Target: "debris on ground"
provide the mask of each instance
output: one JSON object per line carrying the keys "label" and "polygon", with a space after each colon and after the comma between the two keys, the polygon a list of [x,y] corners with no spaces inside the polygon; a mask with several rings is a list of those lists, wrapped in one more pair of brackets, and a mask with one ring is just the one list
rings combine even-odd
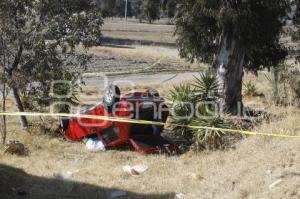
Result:
{"label": "debris on ground", "polygon": [[127,166],[123,166],[123,171],[128,174],[136,176],[136,175],[140,175],[143,174],[147,169],[148,171],[148,166],[144,165],[138,165],[131,167],[133,166],[125,165]]}
{"label": "debris on ground", "polygon": [[86,140],[85,145],[86,143],[86,148],[91,151],[96,152],[105,152],[106,150],[105,146],[104,146],[103,142],[98,139],[94,138],[90,138]]}
{"label": "debris on ground", "polygon": [[75,170],[77,171],[66,171],[65,173],[55,172],[53,173],[53,177],[57,179],[62,180],[66,179],[73,178],[75,174],[79,172],[79,170]]}
{"label": "debris on ground", "polygon": [[184,199],[184,194],[180,193],[177,193],[174,198],[175,199]]}
{"label": "debris on ground", "polygon": [[23,144],[17,140],[11,140],[5,145],[5,149],[4,153],[6,154],[8,153],[12,155],[17,155],[21,156],[26,155],[26,150],[24,144]]}
{"label": "debris on ground", "polygon": [[283,181],[282,179],[279,179],[277,180],[271,184],[269,185],[269,189],[271,189],[275,187]]}
{"label": "debris on ground", "polygon": [[108,192],[107,197],[107,199],[111,199],[116,198],[123,197],[127,195],[127,192],[119,190],[115,190],[115,191]]}

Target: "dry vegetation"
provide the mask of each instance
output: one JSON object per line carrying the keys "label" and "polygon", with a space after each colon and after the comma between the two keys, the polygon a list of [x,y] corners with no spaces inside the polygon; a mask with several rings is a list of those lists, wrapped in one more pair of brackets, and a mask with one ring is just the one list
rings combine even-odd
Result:
{"label": "dry vegetation", "polygon": [[127,39],[138,44],[144,41],[147,42],[147,41],[155,45],[164,44],[170,46],[174,46],[175,42],[175,38],[173,36],[174,29],[175,27],[171,25],[156,24],[149,26],[149,24],[142,24],[138,23],[134,20],[130,20],[126,23],[117,19],[112,20],[107,20],[103,28],[103,33],[104,37],[109,38],[123,39]]}
{"label": "dry vegetation", "polygon": [[[67,143],[63,139],[49,135],[49,130],[43,131],[39,128],[33,126],[29,135],[19,129],[17,118],[9,118],[9,138],[21,140],[31,153],[26,157],[20,157],[1,154],[0,159],[1,169],[6,175],[1,177],[1,184],[5,185],[0,188],[4,198],[17,198],[19,192],[24,191],[29,194],[29,198],[65,198],[69,197],[76,198],[106,198],[106,194],[111,190],[128,190],[128,198],[174,198],[175,193],[182,193],[188,198],[299,198],[300,157],[297,152],[299,151],[299,140],[295,140],[254,136],[248,137],[237,144],[235,149],[220,151],[204,151],[198,154],[191,152],[183,155],[168,157],[161,155],[144,156],[128,150],[116,151],[111,151],[96,154],[87,151],[82,143]],[[292,107],[277,108],[264,102],[264,105],[269,112],[278,115],[282,118],[257,126],[254,130],[292,135],[300,135],[300,111]],[[149,166],[149,170],[141,176],[135,177],[129,176],[122,171],[122,165],[133,165],[142,163]],[[59,172],[63,174],[68,171],[77,172],[67,181],[54,179],[54,173]],[[261,77],[254,78],[251,74],[248,78],[258,81]],[[26,174],[13,168],[23,169]],[[260,89],[266,89],[266,82]],[[252,103],[259,100],[251,99]],[[168,88],[160,88],[164,91]],[[279,184],[273,185],[274,181]],[[29,179],[24,177],[30,175]]]}
{"label": "dry vegetation", "polygon": [[[92,153],[86,150],[83,143],[69,143],[52,133],[56,125],[53,120],[48,118],[49,123],[45,129],[37,125],[30,128],[29,134],[20,129],[18,119],[14,117],[9,117],[8,132],[8,139],[18,139],[29,149],[29,155],[24,157],[14,156],[2,153],[2,146],[0,154],[0,192],[1,198],[84,198],[107,198],[107,193],[113,190],[123,190],[127,192],[126,198],[173,199],[176,193],[182,193],[186,199],[215,198],[300,198],[300,151],[299,139],[288,139],[257,136],[250,136],[237,143],[233,149],[212,151],[204,151],[197,153],[191,152],[176,156],[154,155],[142,155],[127,149],[119,151],[108,151],[104,153]],[[281,116],[272,118],[270,122],[265,122],[256,126],[254,130],[266,132],[300,136],[300,110],[295,107],[274,107],[270,99],[272,86],[268,83],[261,72],[258,77],[248,74],[246,79],[255,82],[259,92],[264,93],[266,97],[250,97],[245,99],[247,105],[262,107],[271,114]],[[144,174],[136,177],[129,176],[122,171],[122,165],[146,164],[149,168]],[[105,26],[105,33],[112,37],[120,34],[116,26],[112,22]],[[164,85],[151,84],[136,88],[143,90],[150,87],[155,87],[162,93],[166,93],[172,85]],[[80,94],[81,101],[90,96],[100,95],[96,89],[88,89]],[[59,180],[53,176],[58,173],[64,174],[69,171],[74,172],[73,176],[65,180]],[[8,109],[14,111],[13,102],[9,100]],[[145,25],[138,25],[138,31],[142,31]],[[113,54],[123,49],[117,49],[109,52]],[[38,118],[30,118],[36,122],[40,122]],[[108,50],[102,47],[97,49],[103,51]],[[154,27],[158,29],[164,26]],[[124,92],[129,89],[123,88]]]}
{"label": "dry vegetation", "polygon": [[199,68],[198,64],[191,65],[179,57],[179,53],[175,45],[175,39],[173,36],[174,26],[157,24],[149,26],[148,24],[141,24],[131,19],[126,23],[117,19],[112,20],[107,20],[103,28],[103,39],[101,46],[93,47],[88,51],[96,57],[94,59],[88,72],[105,72],[110,74],[114,73],[122,74],[130,72],[153,72],[181,70],[195,70],[195,68]]}
{"label": "dry vegetation", "polygon": [[[138,73],[159,72],[182,71],[193,71],[198,70],[204,65],[199,63],[192,64],[188,63],[179,57],[179,53],[175,43],[175,37],[173,37],[174,27],[173,25],[166,25],[158,24],[150,25],[137,23],[137,20],[131,19],[126,23],[117,18],[113,20],[106,20],[103,29],[103,40],[100,46],[95,46],[87,51],[94,56],[86,72],[91,73],[119,74]],[[79,52],[87,50],[82,48],[78,48]]]}

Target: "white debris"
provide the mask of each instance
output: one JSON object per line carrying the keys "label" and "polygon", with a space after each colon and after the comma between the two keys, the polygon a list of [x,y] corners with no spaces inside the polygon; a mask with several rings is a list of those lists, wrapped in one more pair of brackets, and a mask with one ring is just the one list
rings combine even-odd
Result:
{"label": "white debris", "polygon": [[63,173],[58,172],[54,172],[53,175],[54,178],[61,180],[72,178],[73,178],[75,174],[79,172],[79,170],[75,170],[77,171],[67,171]]}
{"label": "white debris", "polygon": [[140,165],[133,166],[133,167],[128,165],[124,166],[123,165],[123,170],[124,172],[129,174],[132,175],[139,175],[145,172],[148,168],[148,166],[140,164]]}
{"label": "white debris", "polygon": [[175,199],[184,199],[184,194],[180,193],[177,193],[174,198]]}
{"label": "white debris", "polygon": [[86,144],[86,148],[91,151],[96,152],[102,152],[106,151],[105,147],[102,141],[101,141],[97,139],[93,139],[91,138],[87,140]]}
{"label": "white debris", "polygon": [[274,183],[273,182],[270,186],[269,184],[269,189],[271,189],[278,185],[279,184],[284,180],[281,179],[276,180]]}

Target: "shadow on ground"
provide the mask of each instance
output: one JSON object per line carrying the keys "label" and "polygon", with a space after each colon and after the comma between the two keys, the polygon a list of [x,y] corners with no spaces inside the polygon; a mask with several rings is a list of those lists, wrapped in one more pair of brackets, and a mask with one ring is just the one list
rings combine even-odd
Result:
{"label": "shadow on ground", "polygon": [[[63,199],[61,198],[84,199],[105,199],[109,198],[107,195],[116,189],[113,189],[102,187],[81,183],[70,181],[34,176],[27,174],[23,170],[0,164],[0,193],[1,199],[20,199],[24,198],[37,199],[52,199],[56,198]],[[163,194],[140,194],[131,192],[127,192],[127,196],[119,198],[132,199],[173,199],[175,195],[171,193]]]}
{"label": "shadow on ground", "polygon": [[101,46],[109,47],[114,48],[129,49],[137,49],[134,47],[127,46],[125,45],[121,45],[113,44],[106,42],[107,43],[103,43],[105,42],[101,43]]}
{"label": "shadow on ground", "polygon": [[135,45],[158,46],[172,47],[176,47],[176,43],[164,42],[151,41],[145,40],[140,40],[126,39],[116,38],[108,37],[104,37],[103,39],[102,37],[101,45],[105,45],[103,46],[109,45],[113,46],[130,45]]}

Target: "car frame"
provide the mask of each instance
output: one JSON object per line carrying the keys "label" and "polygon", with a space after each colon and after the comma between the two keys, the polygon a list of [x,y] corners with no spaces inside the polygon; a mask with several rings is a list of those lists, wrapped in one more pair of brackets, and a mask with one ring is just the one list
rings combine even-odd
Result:
{"label": "car frame", "polygon": [[149,89],[144,92],[133,92],[122,95],[118,86],[113,85],[109,85],[105,90],[103,99],[98,103],[81,111],[80,114],[89,115],[110,117],[133,120],[136,122],[132,123],[120,121],[111,121],[78,117],[68,118],[62,118],[60,121],[60,130],[67,140],[72,141],[80,141],[86,138],[97,138],[104,143],[105,148],[116,148],[121,147],[127,144],[131,144],[138,152],[145,153],[157,153],[163,151],[173,151],[177,147],[170,141],[161,136],[164,129],[164,125],[150,124],[146,124],[142,121],[149,121],[165,123],[169,115],[169,110],[164,98],[160,97],[159,92],[154,89]]}

